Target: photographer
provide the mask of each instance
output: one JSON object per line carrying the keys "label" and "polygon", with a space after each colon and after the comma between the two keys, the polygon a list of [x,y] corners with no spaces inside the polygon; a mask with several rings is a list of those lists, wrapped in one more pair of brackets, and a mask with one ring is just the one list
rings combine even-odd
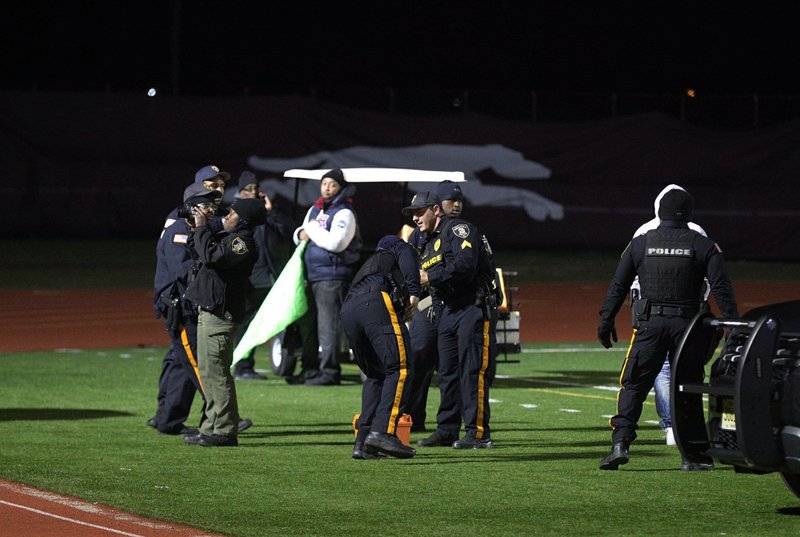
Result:
{"label": "photographer", "polygon": [[[263,201],[267,216],[265,224],[255,227],[254,238],[258,254],[257,259],[249,278],[245,309],[245,318],[238,327],[235,334],[237,342],[243,337],[282,269],[284,263],[277,257],[278,239],[289,237],[293,229],[293,223],[289,217],[278,211],[270,198],[260,190],[257,178],[253,172],[246,170],[239,176],[239,199],[258,199]],[[255,371],[255,347],[246,356],[235,364],[235,380],[265,380],[265,376]]]}
{"label": "photographer", "polygon": [[195,183],[186,188],[183,197],[185,203],[174,211],[177,217],[163,232],[157,243],[156,252],[157,263],[154,281],[154,310],[157,318],[162,318],[171,341],[171,346],[164,357],[159,383],[156,415],[147,422],[161,433],[174,435],[197,432],[185,426],[195,394],[199,389],[202,396],[202,390],[196,359],[197,310],[183,298],[192,264],[192,257],[187,245],[195,212],[212,217],[216,209],[216,201],[221,198],[221,192],[214,190],[209,190],[201,184]]}
{"label": "photographer", "polygon": [[254,199],[237,199],[232,205],[228,214],[222,221],[223,233],[215,234],[207,224],[210,216],[203,212],[195,213],[195,228],[187,243],[197,262],[193,271],[195,275],[184,296],[199,307],[197,340],[198,362],[206,403],[199,433],[183,436],[186,443],[208,447],[237,446],[239,417],[235,386],[230,370],[233,356],[235,327],[244,319],[247,284],[257,255],[253,234],[254,228],[266,222],[266,210],[262,201]]}

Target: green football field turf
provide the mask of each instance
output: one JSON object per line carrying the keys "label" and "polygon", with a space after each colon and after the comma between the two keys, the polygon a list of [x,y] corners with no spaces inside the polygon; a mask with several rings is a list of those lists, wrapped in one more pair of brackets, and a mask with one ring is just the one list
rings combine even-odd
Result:
{"label": "green football field turf", "polygon": [[[183,523],[236,536],[299,535],[453,536],[467,534],[497,536],[542,535],[798,535],[800,501],[783,484],[778,474],[742,475],[723,465],[713,472],[682,473],[678,449],[665,445],[651,397],[645,408],[638,440],[631,449],[631,462],[616,472],[601,472],[597,466],[611,444],[607,418],[614,412],[616,379],[626,345],[605,352],[596,345],[527,346],[518,363],[501,363],[491,393],[494,449],[464,452],[446,448],[419,448],[415,459],[358,461],[349,458],[353,437],[351,422],[361,403],[356,366],[345,365],[346,383],[338,387],[290,386],[270,373],[268,381],[237,382],[242,415],[253,419],[255,426],[240,437],[241,447],[210,449],[184,445],[179,438],[158,435],[144,424],[153,412],[163,348],[0,354],[0,477],[110,505],[150,517]],[[430,396],[428,428],[432,427],[438,395],[434,387]],[[199,406],[196,401],[190,425],[197,424]],[[414,442],[424,434],[412,433]]]}

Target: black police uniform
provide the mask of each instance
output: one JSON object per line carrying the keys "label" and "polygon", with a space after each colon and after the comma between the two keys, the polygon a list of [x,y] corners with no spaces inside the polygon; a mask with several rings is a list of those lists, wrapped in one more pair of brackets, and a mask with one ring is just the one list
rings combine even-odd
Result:
{"label": "black police uniform", "polygon": [[[362,389],[362,408],[358,423],[358,434],[353,454],[354,458],[364,458],[360,452],[365,443],[368,448],[376,434],[393,436],[396,444],[396,427],[403,410],[407,391],[409,335],[403,317],[409,296],[419,296],[421,291],[417,256],[412,247],[396,237],[385,237],[379,244],[379,249],[362,266],[355,276],[341,308],[340,316],[342,325],[359,366],[366,376]],[[414,451],[407,448],[407,454],[386,453],[399,456],[412,456]]]}
{"label": "black police uniform", "polygon": [[[620,386],[616,414],[611,418],[612,444],[627,451],[628,445],[635,440],[637,424],[642,411],[642,406],[668,354],[674,356],[685,329],[697,312],[703,296],[704,277],[707,277],[721,312],[726,318],[738,318],[737,306],[731,284],[726,272],[720,249],[713,241],[688,228],[685,221],[664,219],[657,229],[634,238],[623,253],[601,309],[598,336],[605,347],[611,347],[611,333],[615,336],[614,319],[621,306],[634,279],[638,274],[641,287],[641,299],[635,303],[639,327],[635,329],[620,375]],[[615,463],[611,465],[607,469],[616,469]]]}
{"label": "black police uniform", "polygon": [[202,393],[196,358],[196,344],[197,316],[196,311],[182,296],[192,264],[192,258],[186,242],[191,232],[186,221],[176,217],[163,231],[156,247],[157,262],[154,283],[154,307],[157,317],[162,317],[172,344],[164,358],[159,382],[158,407],[153,422],[158,431],[167,434],[178,434],[186,431],[185,421],[189,416],[194,397],[198,390]]}
{"label": "black police uniform", "polygon": [[481,247],[481,235],[474,225],[464,220],[442,216],[436,230],[426,236],[421,259],[421,268],[427,272],[432,295],[442,300],[444,305],[438,324],[438,370],[441,401],[437,417],[437,429],[435,433],[440,439],[457,439],[460,431],[462,414],[466,433],[463,440],[456,443],[453,447],[491,447],[489,421],[490,415],[487,370],[489,366],[489,318],[482,303],[482,287],[479,277],[479,251]]}
{"label": "black police uniform", "polygon": [[[409,330],[411,349],[409,398],[406,412],[412,417],[412,431],[424,431],[427,414],[426,410],[429,388],[432,381],[433,374],[438,365],[438,336],[437,325],[443,309],[444,305],[440,298],[431,296],[431,306],[422,311],[416,311],[409,323]],[[421,252],[423,248],[425,235],[416,227],[409,236],[408,243],[414,247],[417,252]]]}

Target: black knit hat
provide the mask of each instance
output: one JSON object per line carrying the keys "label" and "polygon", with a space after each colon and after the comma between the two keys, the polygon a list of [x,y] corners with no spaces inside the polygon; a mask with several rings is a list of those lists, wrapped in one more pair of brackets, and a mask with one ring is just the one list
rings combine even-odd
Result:
{"label": "black knit hat", "polygon": [[239,177],[238,182],[238,186],[239,190],[245,189],[248,185],[253,184],[258,185],[258,181],[255,174],[248,170],[244,170]]}
{"label": "black knit hat", "polygon": [[341,169],[332,169],[324,174],[322,179],[329,178],[335,180],[343,188],[348,184]]}
{"label": "black knit hat", "polygon": [[690,221],[693,207],[693,198],[686,190],[674,189],[665,193],[660,202],[658,212],[658,217],[662,220],[669,220]]}
{"label": "black knit hat", "polygon": [[231,209],[239,216],[240,220],[239,225],[243,227],[247,227],[252,228],[266,223],[267,216],[264,201],[260,199],[246,198],[237,198],[231,206]]}

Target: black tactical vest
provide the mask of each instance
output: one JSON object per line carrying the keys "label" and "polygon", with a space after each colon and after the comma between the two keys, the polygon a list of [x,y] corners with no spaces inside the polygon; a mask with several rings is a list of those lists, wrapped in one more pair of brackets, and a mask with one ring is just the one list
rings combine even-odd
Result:
{"label": "black tactical vest", "polygon": [[404,275],[400,269],[396,259],[389,251],[380,250],[367,259],[353,278],[349,292],[356,293],[375,291],[384,291],[389,294],[396,309],[401,312],[409,297]]}
{"label": "black tactical vest", "polygon": [[641,289],[641,296],[655,303],[699,304],[702,299],[702,286],[705,273],[705,266],[695,258],[695,243],[702,236],[688,229],[677,229],[666,232],[660,228],[647,232],[644,260],[638,272]]}

